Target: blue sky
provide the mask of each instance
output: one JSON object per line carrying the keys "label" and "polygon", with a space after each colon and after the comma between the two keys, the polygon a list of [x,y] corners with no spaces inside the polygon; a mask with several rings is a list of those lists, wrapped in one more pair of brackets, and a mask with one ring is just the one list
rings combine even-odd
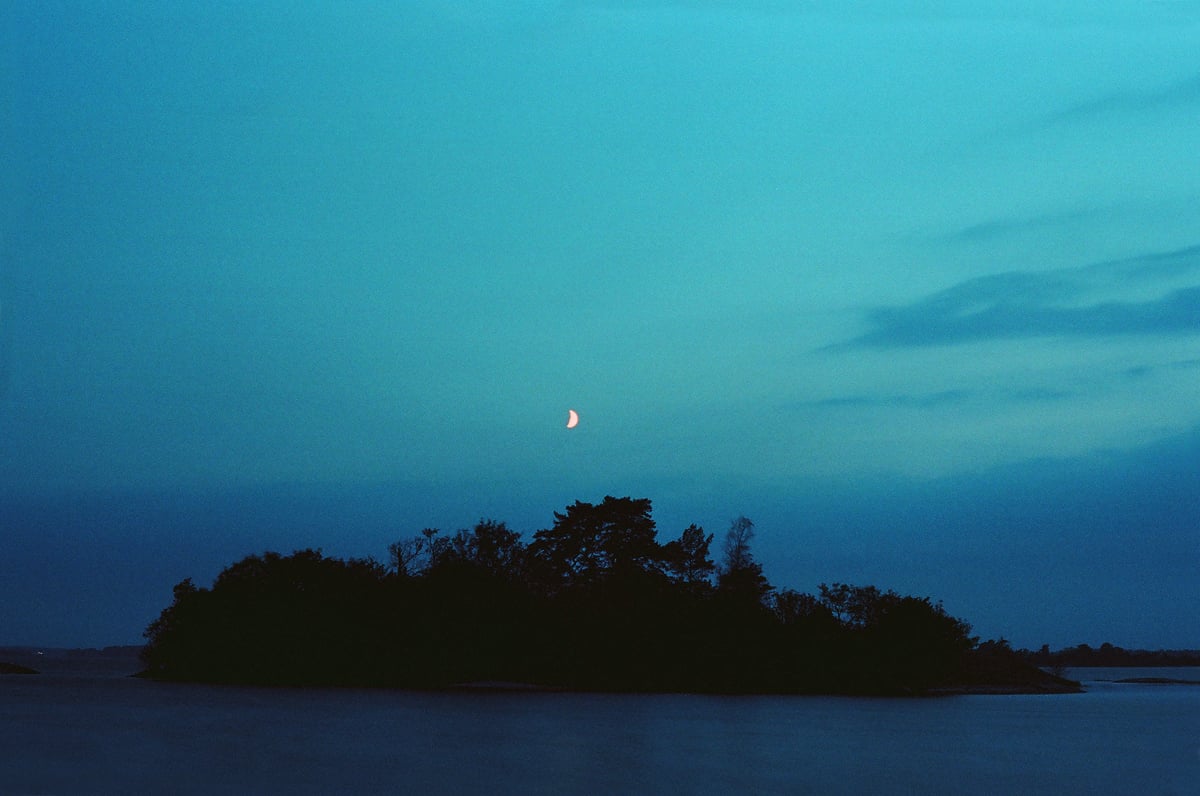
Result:
{"label": "blue sky", "polygon": [[[1200,475],[1200,3],[868,2],[849,12],[816,2],[432,2],[399,4],[8,3],[0,18],[3,257],[0,269],[0,525],[14,544],[0,565],[0,642],[85,644],[132,642],[185,575],[203,581],[243,554],[313,544],[342,555],[383,555],[388,541],[431,524],[451,529],[490,515],[530,534],[568,502],[628,494],[653,498],[663,538],[696,521],[719,535],[739,513],[757,521],[759,553],[773,582],[812,591],[820,581],[868,582],[936,597],[984,633],[1024,643],[1200,646]],[[568,407],[581,412],[579,428],[564,429]]]}

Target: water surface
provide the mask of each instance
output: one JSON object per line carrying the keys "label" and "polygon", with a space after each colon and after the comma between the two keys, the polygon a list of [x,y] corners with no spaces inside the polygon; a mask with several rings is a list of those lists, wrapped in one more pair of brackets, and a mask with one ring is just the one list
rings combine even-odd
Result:
{"label": "water surface", "polygon": [[445,693],[344,689],[291,690],[152,683],[125,677],[52,675],[0,677],[0,792],[9,793],[676,793],[1133,793],[1192,793],[1200,775],[1200,687],[1100,683],[1086,694],[1042,696],[971,696],[925,699],[508,693]]}

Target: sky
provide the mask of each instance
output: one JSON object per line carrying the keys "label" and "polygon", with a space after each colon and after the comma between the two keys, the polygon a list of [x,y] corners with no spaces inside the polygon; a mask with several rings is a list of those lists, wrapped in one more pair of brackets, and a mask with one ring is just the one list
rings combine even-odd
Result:
{"label": "sky", "polygon": [[720,537],[739,514],[756,522],[755,552],[773,584],[814,592],[820,582],[869,583],[939,600],[983,636],[1026,646],[1114,643],[1134,647],[1200,647],[1200,7],[1200,2],[918,2],[643,1],[419,0],[409,3],[6,2],[0,11],[0,644],[69,646],[135,643],[185,576],[203,584],[247,554],[315,546],[332,555],[386,557],[387,543],[431,526],[451,531],[489,516],[531,536],[568,503],[614,495],[652,498],[663,542],[694,521]]}

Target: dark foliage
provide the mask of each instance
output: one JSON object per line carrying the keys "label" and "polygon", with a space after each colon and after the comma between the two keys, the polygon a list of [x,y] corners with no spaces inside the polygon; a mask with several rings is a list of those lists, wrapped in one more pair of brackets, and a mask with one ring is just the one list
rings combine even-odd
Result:
{"label": "dark foliage", "polygon": [[1019,654],[1026,660],[1038,666],[1053,669],[1067,667],[1145,667],[1200,666],[1200,650],[1128,650],[1105,642],[1095,649],[1086,643],[1052,652],[1046,644],[1037,651],[1021,650]]}
{"label": "dark foliage", "polygon": [[554,512],[555,522],[551,528],[537,531],[528,551],[534,563],[542,586],[551,591],[593,585],[607,579],[661,574],[666,564],[666,555],[656,540],[655,524],[651,516],[651,502],[647,499],[616,498],[608,496],[598,505],[577,501],[563,513]]}
{"label": "dark foliage", "polygon": [[[311,550],[250,556],[228,567],[207,590],[186,580],[175,587],[173,603],[146,629],[145,675],[158,678],[231,683],[434,687],[473,682],[519,682],[580,689],[784,693],[915,693],[970,681],[976,642],[966,625],[929,600],[847,584],[822,585],[817,596],[771,587],[749,549],[754,526],[746,517],[733,520],[719,570],[708,555],[713,536],[692,524],[675,540],[659,544],[649,500],[609,497],[598,504],[574,502],[527,545],[503,523],[486,520],[448,537],[433,529],[390,545],[390,567],[371,560],[338,560]],[[1034,669],[1014,656],[1005,665]]]}

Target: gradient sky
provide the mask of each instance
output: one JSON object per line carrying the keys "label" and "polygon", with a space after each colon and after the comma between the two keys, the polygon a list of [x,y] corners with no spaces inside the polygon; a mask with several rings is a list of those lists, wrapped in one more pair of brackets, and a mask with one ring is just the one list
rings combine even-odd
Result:
{"label": "gradient sky", "polygon": [[[16,2],[0,13],[0,644],[133,644],[184,576],[206,585],[221,567],[249,553],[314,545],[331,554],[386,557],[386,543],[431,524],[450,531],[488,515],[530,535],[566,504],[611,494],[653,498],[662,540],[695,521],[720,536],[739,513],[757,522],[756,550],[774,584],[812,591],[822,581],[864,582],[939,599],[983,634],[1022,644],[1200,645],[1200,2],[867,2],[854,4],[749,1],[308,3]],[[583,417],[578,429],[564,429],[569,406]]]}

